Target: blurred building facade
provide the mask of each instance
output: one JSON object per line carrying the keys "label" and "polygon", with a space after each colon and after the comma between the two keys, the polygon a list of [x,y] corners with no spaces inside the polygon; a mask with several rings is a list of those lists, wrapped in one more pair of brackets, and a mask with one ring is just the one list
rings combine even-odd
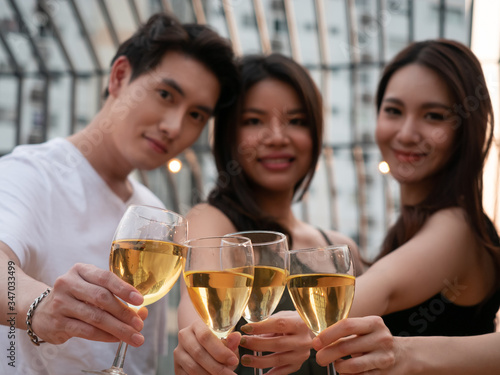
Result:
{"label": "blurred building facade", "polygon": [[[325,100],[325,147],[315,180],[305,201],[295,207],[304,219],[318,225],[337,229],[356,239],[368,256],[374,254],[397,207],[397,199],[389,181],[378,172],[379,155],[373,139],[375,120],[373,97],[380,71],[386,61],[410,41],[444,36],[469,44],[470,30],[468,11],[463,1],[359,0],[355,1],[333,0],[231,0],[195,0],[191,1],[131,0],[0,0],[0,154],[8,153],[16,144],[36,143],[58,136],[65,136],[84,126],[99,108],[110,61],[118,44],[125,39],[151,14],[158,11],[173,11],[183,22],[205,22],[212,26],[222,35],[230,38],[238,54],[279,52],[293,57],[308,68],[323,93]],[[185,211],[198,199],[203,199],[213,182],[214,170],[209,150],[209,129],[206,130],[181,173],[175,176],[165,176],[165,170],[140,174],[170,208]],[[201,175],[195,174],[188,166],[201,169]]]}

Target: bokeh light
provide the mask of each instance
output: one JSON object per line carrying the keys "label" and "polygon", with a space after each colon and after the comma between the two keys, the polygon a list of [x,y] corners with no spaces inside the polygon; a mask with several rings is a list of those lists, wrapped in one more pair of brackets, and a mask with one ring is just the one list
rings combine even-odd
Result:
{"label": "bokeh light", "polygon": [[383,161],[381,161],[378,166],[379,171],[383,174],[386,174],[390,172],[390,168],[387,162]]}
{"label": "bokeh light", "polygon": [[170,172],[174,173],[178,173],[182,168],[182,163],[179,159],[173,158],[175,159],[170,160],[168,164],[168,168]]}

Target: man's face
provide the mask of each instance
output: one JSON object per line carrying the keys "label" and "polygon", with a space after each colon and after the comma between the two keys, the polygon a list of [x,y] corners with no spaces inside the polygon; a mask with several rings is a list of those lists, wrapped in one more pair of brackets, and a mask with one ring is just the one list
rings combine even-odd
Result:
{"label": "man's face", "polygon": [[116,126],[113,133],[113,144],[131,169],[153,169],[163,164],[180,153],[195,142],[214,109],[220,94],[220,84],[216,76],[199,61],[180,52],[173,51],[166,53],[158,66],[129,82],[131,72],[125,69],[123,83],[113,94],[113,103],[110,109],[110,113]]}

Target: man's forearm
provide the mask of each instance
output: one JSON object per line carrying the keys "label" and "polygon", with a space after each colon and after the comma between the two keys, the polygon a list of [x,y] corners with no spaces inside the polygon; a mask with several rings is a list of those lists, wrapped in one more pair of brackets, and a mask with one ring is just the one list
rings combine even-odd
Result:
{"label": "man's forearm", "polygon": [[22,329],[26,329],[26,314],[31,304],[43,291],[47,289],[47,285],[32,278],[25,273],[19,266],[19,262],[16,256],[5,244],[0,242],[0,324],[14,327]]}

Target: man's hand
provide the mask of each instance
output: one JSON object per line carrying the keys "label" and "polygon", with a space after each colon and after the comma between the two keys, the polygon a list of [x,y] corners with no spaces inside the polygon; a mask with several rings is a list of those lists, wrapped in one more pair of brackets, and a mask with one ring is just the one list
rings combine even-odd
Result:
{"label": "man's hand", "polygon": [[130,345],[137,347],[144,343],[144,338],[140,332],[144,326],[143,321],[147,316],[147,309],[141,309],[138,313],[117,298],[133,305],[140,305],[143,301],[142,295],[132,286],[119,278],[111,272],[86,264],[75,264],[68,272],[57,279],[50,294],[41,301],[34,314],[32,324],[33,330],[40,339],[53,344],[62,344],[72,337],[79,337],[95,341],[110,342],[123,341]]}

